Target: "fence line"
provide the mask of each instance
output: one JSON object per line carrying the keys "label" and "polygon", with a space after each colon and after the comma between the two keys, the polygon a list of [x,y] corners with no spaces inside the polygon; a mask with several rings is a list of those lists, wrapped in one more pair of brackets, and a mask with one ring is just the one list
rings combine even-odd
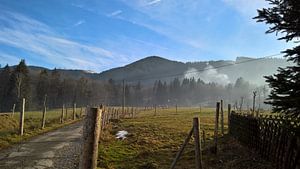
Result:
{"label": "fence line", "polygon": [[229,122],[230,134],[232,135],[242,143],[250,148],[255,150],[260,153],[262,157],[266,159],[275,163],[277,168],[284,169],[295,169],[300,167],[300,120],[298,119],[285,118],[277,116],[263,116],[255,117],[231,112]]}
{"label": "fence line", "polygon": [[[117,107],[104,107],[102,114],[102,118],[101,121],[102,125],[101,130],[105,129],[111,122],[112,121],[116,120],[120,120],[122,118],[135,118],[137,113],[138,109],[137,107],[123,107],[125,108]],[[125,111],[122,111],[123,110]]]}
{"label": "fence line", "polygon": [[[99,133],[97,130],[98,135],[102,134],[100,131],[103,130],[114,120],[120,120],[120,118],[135,118],[138,111],[138,107],[125,107],[124,112],[122,112],[120,108],[116,107],[107,107],[101,109],[101,113],[100,120],[95,120],[94,119],[95,123],[99,121],[100,124],[99,129],[100,129]],[[64,123],[68,121],[73,121],[74,117],[77,119],[85,116],[84,121],[86,122],[87,117],[90,113],[89,110],[93,109],[88,106],[85,108],[80,108],[80,110],[76,111],[76,104],[72,104],[74,105],[68,109],[73,108],[73,112],[68,114],[67,113],[67,109],[68,107],[63,104],[62,108],[57,111],[57,118],[53,119],[58,123]],[[46,108],[47,107],[43,106],[43,110],[41,112],[41,116],[36,118],[37,120],[37,129],[41,127],[39,120],[42,122],[42,126],[47,126],[47,120],[48,116],[46,116]],[[20,119],[20,126],[17,127],[20,134],[21,128],[24,123],[24,118],[28,118],[25,110],[25,106],[24,109],[21,109],[20,114],[21,118]],[[20,136],[20,143],[17,148],[20,149],[27,143],[33,144],[37,144],[48,143],[45,141],[37,142],[23,141],[22,136]],[[24,158],[24,159],[29,158],[40,159],[39,157],[35,158],[35,156],[29,156],[23,155],[25,156],[18,156],[18,158]],[[0,166],[4,166],[1,163],[4,161],[12,159],[13,158],[5,157],[0,159]],[[77,143],[82,145],[82,140],[76,140],[69,140],[68,142]],[[56,157],[46,157],[42,159],[64,158],[68,159],[72,157],[60,157],[54,156]],[[48,141],[49,142],[66,142],[62,140],[57,141]],[[94,145],[93,150],[95,150],[98,145]],[[91,157],[81,157],[86,160]],[[21,166],[25,167],[23,163],[22,159],[19,161],[22,161]],[[93,162],[93,167],[98,163]],[[91,134],[91,131],[87,131],[87,133]],[[93,152],[93,156],[98,153]],[[25,103],[25,99],[22,104],[25,105]],[[10,116],[10,114],[6,114],[4,115]],[[91,139],[97,138],[96,136]],[[40,114],[37,111],[36,114]],[[79,154],[75,156],[79,157]],[[98,142],[96,139],[95,143]],[[93,159],[98,159],[94,157]],[[82,166],[87,166],[85,164]],[[86,167],[84,168],[90,168]]]}

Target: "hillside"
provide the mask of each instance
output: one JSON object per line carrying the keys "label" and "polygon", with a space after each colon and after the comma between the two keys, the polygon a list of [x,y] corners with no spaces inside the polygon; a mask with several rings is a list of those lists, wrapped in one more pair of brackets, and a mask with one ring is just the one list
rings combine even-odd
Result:
{"label": "hillside", "polygon": [[160,57],[155,56],[151,56],[140,60],[125,66],[105,71],[99,74],[99,78],[102,80],[107,80],[111,78],[117,80],[127,79],[127,80],[131,81],[131,80],[135,81],[140,80],[144,82],[151,82],[158,79],[165,80],[167,81],[176,77],[192,77],[199,78],[203,79],[207,81],[214,81],[219,82],[218,78],[222,84],[223,80],[234,83],[237,78],[242,77],[252,83],[257,84],[263,84],[264,80],[263,76],[270,75],[276,72],[278,67],[284,67],[291,64],[284,59],[272,58],[253,60],[253,58],[239,57],[234,61],[228,60],[211,61],[191,62],[186,63],[168,60]]}
{"label": "hillside", "polygon": [[[278,67],[284,67],[291,64],[282,59],[272,58],[253,60],[252,58],[238,57],[235,61],[227,60],[211,61],[189,62],[185,63],[171,60],[156,56],[150,56],[122,67],[115,68],[98,73],[93,73],[83,70],[78,70],[58,69],[62,78],[67,78],[78,79],[82,77],[95,80],[105,81],[112,79],[119,81],[123,80],[135,82],[136,81],[140,81],[144,83],[149,83],[158,79],[168,81],[177,77],[181,78],[186,77],[190,78],[191,77],[200,78],[207,82],[211,81],[221,83],[234,83],[237,78],[242,77],[254,84],[263,84],[264,80],[263,76],[270,75],[276,72]],[[35,77],[41,70],[46,68],[34,66],[29,66],[30,73]]]}
{"label": "hillside", "polygon": [[[120,80],[124,79],[128,81],[133,81],[140,80],[146,82],[152,81],[161,78],[159,77],[164,77],[175,74],[181,74],[187,70],[186,64],[179,62],[169,60],[156,56],[152,56],[137,61],[123,67],[116,68],[106,71],[103,72],[99,74],[99,78],[102,80],[107,80],[111,78],[116,80]],[[163,79],[166,80],[171,79],[168,77]],[[173,78],[175,77],[170,77]]]}

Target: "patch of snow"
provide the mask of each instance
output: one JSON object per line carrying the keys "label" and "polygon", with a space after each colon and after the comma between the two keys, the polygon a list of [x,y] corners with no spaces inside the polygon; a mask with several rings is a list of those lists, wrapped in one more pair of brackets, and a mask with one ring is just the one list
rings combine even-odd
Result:
{"label": "patch of snow", "polygon": [[123,130],[119,131],[118,131],[116,135],[117,140],[118,139],[122,139],[122,140],[126,138],[126,135],[129,133],[127,131]]}

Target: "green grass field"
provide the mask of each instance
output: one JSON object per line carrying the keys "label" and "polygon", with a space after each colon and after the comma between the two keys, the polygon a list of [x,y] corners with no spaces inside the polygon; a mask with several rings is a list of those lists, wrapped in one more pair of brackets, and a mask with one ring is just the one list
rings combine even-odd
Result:
{"label": "green grass field", "polygon": [[[199,108],[180,108],[176,114],[175,109],[157,109],[157,116],[154,115],[154,110],[141,110],[138,114],[136,118],[130,119],[122,119],[118,121],[113,121],[109,127],[102,132],[99,148],[99,156],[98,165],[100,168],[119,169],[158,169],[170,168],[171,163],[191,128],[193,117],[200,117],[200,135],[205,130],[205,146],[202,142],[203,158],[204,168],[246,169],[259,168],[272,168],[270,164],[260,159],[256,154],[252,153],[226,134],[219,139],[219,152],[217,156],[210,152],[210,146],[212,148],[215,116],[215,109],[206,108],[202,108],[201,113],[199,112]],[[184,169],[195,168],[193,137],[185,150],[179,162],[177,163],[176,168],[182,168]],[[115,133],[120,130],[125,130],[129,132],[128,137],[124,140],[119,140],[115,138]],[[224,115],[225,129],[225,133],[227,133],[227,111]]]}
{"label": "green grass field", "polygon": [[[42,113],[41,111],[35,111],[25,112],[24,121],[24,134],[21,138],[18,134],[19,128],[19,121],[20,113],[16,112],[13,116],[5,114],[0,115],[0,149],[6,148],[7,147],[18,142],[23,141],[32,137],[49,131],[69,124],[74,122],[76,121],[71,120],[72,118],[72,110],[68,108],[68,116],[69,117],[65,118],[65,124],[60,124],[61,110],[62,109],[56,109],[52,110],[48,110],[46,116],[46,122],[45,127],[43,130],[41,129]],[[80,110],[77,109],[76,113],[79,114]]]}

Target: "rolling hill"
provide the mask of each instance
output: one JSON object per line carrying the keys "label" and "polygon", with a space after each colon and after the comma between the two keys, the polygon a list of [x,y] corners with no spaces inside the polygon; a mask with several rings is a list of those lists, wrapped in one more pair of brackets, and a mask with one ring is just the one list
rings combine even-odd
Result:
{"label": "rolling hill", "polygon": [[[80,70],[57,69],[61,74],[61,78],[67,78],[78,79],[82,77],[95,80],[104,81],[111,79],[118,81],[124,80],[131,82],[135,82],[140,81],[144,83],[151,83],[154,81],[159,79],[165,81],[171,80],[177,77],[181,78],[185,77],[190,78],[192,77],[199,78],[207,82],[228,83],[234,83],[237,78],[241,77],[253,84],[263,84],[264,80],[263,76],[270,75],[276,72],[278,67],[284,67],[291,64],[284,59],[274,58],[269,58],[257,59],[242,57],[238,57],[235,61],[229,60],[210,61],[190,62],[185,63],[171,60],[156,56],[150,56],[122,67],[115,68],[98,73],[91,73],[90,71]],[[34,76],[38,75],[39,72],[44,69],[50,70],[46,68],[34,66],[29,66],[30,73]]]}
{"label": "rolling hill", "polygon": [[242,77],[248,81],[254,84],[263,84],[265,80],[264,80],[263,76],[270,75],[274,74],[279,67],[284,67],[291,64],[284,59],[274,58],[269,58],[257,59],[242,57],[238,57],[235,61],[227,60],[212,61],[190,62],[186,63],[168,60],[157,56],[152,56],[140,60],[125,66],[105,71],[99,74],[99,79],[103,80],[107,80],[111,78],[116,80],[120,80],[124,79],[130,81],[136,81],[140,80],[144,82],[152,82],[158,79],[168,81],[177,77],[181,78],[186,77],[191,77],[200,78],[207,82],[211,81],[218,82],[222,83],[224,81],[234,83],[237,78]]}

